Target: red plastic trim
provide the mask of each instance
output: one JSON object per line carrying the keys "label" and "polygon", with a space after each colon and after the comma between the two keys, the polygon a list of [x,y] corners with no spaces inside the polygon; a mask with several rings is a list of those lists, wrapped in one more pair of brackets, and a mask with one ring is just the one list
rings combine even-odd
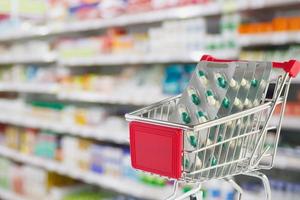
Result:
{"label": "red plastic trim", "polygon": [[179,179],[181,177],[182,167],[182,150],[183,146],[182,137],[182,130],[174,128],[167,127],[139,122],[131,122],[129,126],[130,126],[130,143],[131,161],[134,168],[171,178]]}
{"label": "red plastic trim", "polygon": [[[294,77],[296,77],[300,71],[300,62],[295,60],[290,60],[286,62],[272,62],[274,68],[282,68],[285,72],[289,73],[289,76]],[[239,60],[227,60],[217,59],[209,55],[204,55],[201,57],[201,61],[221,62],[234,62]]]}

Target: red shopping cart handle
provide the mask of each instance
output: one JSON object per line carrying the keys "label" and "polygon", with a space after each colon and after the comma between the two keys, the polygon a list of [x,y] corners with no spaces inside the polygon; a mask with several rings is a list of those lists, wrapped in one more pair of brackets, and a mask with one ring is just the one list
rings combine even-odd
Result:
{"label": "red shopping cart handle", "polygon": [[[300,62],[296,60],[288,60],[290,61],[282,62],[272,62],[274,68],[282,68],[285,72],[289,73],[289,76],[292,77],[296,77],[300,71]],[[218,59],[213,57],[209,55],[204,55],[201,57],[201,61],[221,62],[234,62],[239,60],[230,60]]]}

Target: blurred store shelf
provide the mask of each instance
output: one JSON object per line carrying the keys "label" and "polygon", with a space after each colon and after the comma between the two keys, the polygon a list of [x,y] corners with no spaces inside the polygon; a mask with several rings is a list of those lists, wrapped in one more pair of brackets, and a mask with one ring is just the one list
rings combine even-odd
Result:
{"label": "blurred store shelf", "polygon": [[75,92],[70,92],[64,91],[66,92],[62,92],[58,93],[58,99],[62,100],[77,101],[93,103],[104,103],[113,104],[130,105],[134,105],[139,106],[151,104],[158,101],[159,101],[169,97],[161,94],[157,94],[149,95],[145,98],[144,94],[132,96],[133,95],[125,95],[107,94],[92,92],[81,91]]}
{"label": "blurred store shelf", "polygon": [[33,83],[6,83],[0,82],[0,91],[3,92],[11,92],[30,93],[35,93],[50,94],[54,94],[56,93],[58,89],[58,85],[54,84]]}
{"label": "blurred store shelf", "polygon": [[136,96],[128,95],[121,95],[105,94],[101,92],[77,91],[71,91],[63,90],[59,85],[55,84],[25,83],[0,83],[0,92],[11,92],[28,93],[47,94],[56,95],[57,99],[62,100],[74,101],[92,103],[120,104],[121,105],[133,105],[138,106],[147,105],[164,99],[170,97],[162,94],[156,94],[150,95],[146,98],[142,95],[134,95]]}
{"label": "blurred store shelf", "polygon": [[278,153],[276,157],[275,156],[275,160],[274,167],[276,168],[283,169],[296,170],[300,170],[300,158],[296,156],[289,156],[282,154]]}
{"label": "blurred store shelf", "polygon": [[[300,130],[300,117],[292,116],[284,116],[282,124],[282,128],[287,129],[296,130]],[[273,124],[277,123],[279,119],[276,115],[275,117],[273,117],[271,122],[269,123]]]}
{"label": "blurred store shelf", "polygon": [[49,54],[47,55],[27,55],[17,56],[19,55],[14,56],[0,55],[0,65],[9,64],[30,64],[34,63],[43,64],[47,64],[56,62],[56,56],[53,54]]}
{"label": "blurred store shelf", "polygon": [[76,32],[83,32],[102,29],[110,27],[125,26],[158,22],[169,20],[192,18],[199,16],[208,16],[217,15],[228,12],[240,11],[266,8],[271,7],[292,5],[300,3],[299,0],[279,0],[271,1],[265,0],[263,1],[237,1],[227,2],[224,4],[217,2],[186,6],[177,8],[164,9],[133,14],[128,14],[109,19],[100,19],[86,20],[79,22],[71,22],[56,24],[51,24],[40,27],[27,27],[29,29],[10,32],[7,32],[0,34],[0,42],[11,40],[30,38],[69,33]]}
{"label": "blurred store shelf", "polygon": [[[80,126],[72,124],[65,124],[61,122],[46,120],[41,119],[33,116],[27,115],[24,118],[24,114],[12,113],[6,114],[8,113],[0,113],[0,122],[14,125],[26,127],[30,128],[34,128],[50,130],[55,132],[60,133],[83,137],[84,138],[88,138],[95,139],[101,141],[105,141],[114,143],[119,144],[128,144],[128,137],[123,137],[125,132],[119,133],[115,132],[110,134],[107,133],[110,132],[106,130],[102,127],[96,127]],[[111,131],[116,131],[115,129]]]}
{"label": "blurred store shelf", "polygon": [[0,199],[9,200],[27,200],[24,198],[12,191],[6,190],[0,187]]}
{"label": "blurred store shelf", "polygon": [[274,32],[258,34],[244,34],[239,36],[239,42],[240,46],[245,47],[253,46],[270,45],[279,45],[293,43],[300,43],[300,33],[299,31],[295,31],[293,32]]}
{"label": "blurred store shelf", "polygon": [[184,53],[172,54],[150,55],[152,54],[142,55],[129,55],[125,54],[119,55],[100,55],[96,57],[88,58],[82,58],[60,59],[58,61],[60,65],[68,67],[86,66],[109,65],[113,65],[136,64],[144,64],[167,63],[191,63],[198,62],[203,54],[209,54],[218,57],[226,59],[231,59],[238,58],[239,52],[240,51],[232,49],[234,50],[225,50],[227,51],[222,50],[210,52],[208,51],[198,52],[192,52],[188,54]]}
{"label": "blurred store shelf", "polygon": [[78,22],[72,22],[56,24],[50,24],[46,26],[38,28],[38,31],[32,28],[25,31],[21,31],[13,33],[7,33],[0,35],[0,41],[14,40],[17,39],[29,38],[45,36],[49,35],[62,34],[74,32],[82,32],[95,30],[118,26],[126,26],[130,25],[150,23],[157,22],[174,19],[181,19],[194,17],[199,16],[204,16],[220,14],[221,12],[221,5],[218,3],[208,3],[206,4],[186,6],[178,8],[173,8],[154,11],[144,12],[136,14],[127,14],[122,16],[109,19],[98,19],[86,20]]}
{"label": "blurred store shelf", "polygon": [[161,199],[171,193],[172,189],[171,187],[157,187],[144,185],[135,181],[118,177],[114,177],[107,175],[103,175],[85,171],[71,167],[69,167],[56,161],[49,160],[28,155],[22,154],[14,150],[4,147],[0,147],[0,155],[22,163],[28,164],[43,168],[47,170],[71,177],[75,179],[81,180],[87,183],[92,184],[99,185],[100,187],[109,189],[136,197],[144,199]]}
{"label": "blurred store shelf", "polygon": [[299,84],[300,82],[300,76],[298,76],[292,79],[292,83]]}

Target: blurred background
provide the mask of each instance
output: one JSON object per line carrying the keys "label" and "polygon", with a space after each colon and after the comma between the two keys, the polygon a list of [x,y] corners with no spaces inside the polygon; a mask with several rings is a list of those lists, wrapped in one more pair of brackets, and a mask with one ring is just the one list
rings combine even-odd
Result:
{"label": "blurred background", "polygon": [[[94,0],[0,0],[0,199],[19,200],[49,199],[53,200],[142,199],[161,199],[172,191],[172,184],[166,180],[134,171],[130,164],[127,123],[124,118],[125,113],[163,99],[180,93],[186,86],[197,62],[204,53],[225,59],[235,59],[281,61],[300,58],[300,0]],[[292,82],[283,123],[280,144],[274,168],[266,172],[270,179],[274,199],[297,200],[300,196],[300,77]],[[203,186],[204,200],[234,200],[235,196],[233,188],[221,181],[213,181]],[[240,177],[238,180],[246,192],[245,200],[264,199],[263,186],[255,180]],[[189,187],[184,187],[181,191],[188,191]]]}

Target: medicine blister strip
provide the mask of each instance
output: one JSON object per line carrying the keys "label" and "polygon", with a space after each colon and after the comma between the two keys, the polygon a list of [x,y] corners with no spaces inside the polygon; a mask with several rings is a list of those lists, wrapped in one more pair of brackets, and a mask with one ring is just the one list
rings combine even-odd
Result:
{"label": "medicine blister strip", "polygon": [[[235,70],[234,76],[233,76],[230,87],[228,90],[220,108],[217,115],[219,119],[220,118],[226,116],[227,116],[232,113],[232,109],[237,105],[236,101],[240,101],[242,100],[238,99],[238,95],[242,87],[245,87],[242,84],[243,79],[245,79],[245,72],[247,71],[248,67],[248,66],[247,62],[239,62]],[[216,142],[220,142],[224,140],[226,135],[228,135],[231,131],[235,127],[229,124],[222,124],[221,126],[220,124],[219,132],[211,133],[210,136],[212,138],[217,138]],[[216,164],[221,164],[224,162],[226,153],[222,150],[226,149],[226,145],[219,145],[214,148],[214,149],[212,153],[212,157],[216,160]],[[211,170],[210,173],[209,177],[211,177],[215,175],[216,174],[216,170]],[[234,80],[234,84],[232,81]]]}
{"label": "medicine blister strip", "polygon": [[[232,78],[236,69],[244,70],[235,63],[222,63],[200,62],[192,76],[191,80],[187,88],[182,95],[177,106],[177,112],[171,114],[170,120],[186,124],[200,124],[217,117],[217,114],[227,92],[230,87],[230,82],[234,89],[238,80],[233,80]],[[191,151],[203,146],[207,146],[209,142],[213,142],[209,138],[207,131],[202,130],[200,134],[193,132],[186,132],[184,139],[184,146],[185,150]],[[192,168],[197,169],[201,167],[203,162],[198,156],[190,154],[185,155],[184,168],[187,172]],[[240,74],[234,78],[236,78],[237,79],[244,75]],[[213,159],[212,157],[207,159]]]}
{"label": "medicine blister strip", "polygon": [[[271,64],[264,62],[234,62],[226,63],[200,62],[192,76],[190,83],[182,95],[175,109],[170,115],[169,120],[178,123],[190,125],[196,125],[211,120],[226,116],[260,104],[261,99],[266,87],[271,70]],[[186,131],[184,138],[184,149],[187,151],[193,151],[222,141],[223,140],[242,134],[252,126],[252,118],[248,117],[238,121],[234,124],[224,124],[220,126],[196,132],[190,131]],[[196,153],[185,153],[183,163],[183,167],[185,171],[194,171],[202,168],[212,167],[218,164],[238,159],[242,152],[242,144],[246,141],[238,140],[226,145],[218,145],[212,148]],[[222,167],[214,170],[210,170],[210,174],[201,174],[210,178],[217,175],[222,172],[229,173],[228,169]]]}
{"label": "medicine blister strip", "polygon": [[[262,62],[249,62],[249,65],[255,65],[256,67],[255,72],[253,78],[250,83],[250,89],[248,93],[247,97],[244,102],[244,109],[236,111],[241,111],[259,105],[261,101],[264,90],[265,91],[272,67],[272,63]],[[241,155],[246,153],[250,149],[247,146],[247,151],[244,146],[249,142],[244,140],[251,140],[255,139],[251,136],[246,139],[240,140],[235,141],[234,145],[230,145],[233,147],[229,149],[229,155],[233,155],[228,159],[224,162],[228,162],[230,161],[240,159]],[[254,131],[253,126],[255,124],[254,115],[250,115],[249,117],[243,119],[236,127],[234,131],[233,137],[249,132],[252,130]],[[227,170],[235,171],[237,166],[235,163],[231,169],[227,168],[225,169],[225,173],[232,173]],[[257,101],[259,103],[253,103]],[[258,128],[260,127],[255,127]]]}

